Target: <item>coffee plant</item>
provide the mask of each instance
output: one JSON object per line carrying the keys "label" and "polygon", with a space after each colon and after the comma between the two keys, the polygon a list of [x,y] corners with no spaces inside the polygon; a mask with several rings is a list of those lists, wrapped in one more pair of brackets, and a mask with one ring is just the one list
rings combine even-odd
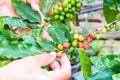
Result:
{"label": "coffee plant", "polygon": [[[81,8],[84,3],[83,1],[77,0],[64,0],[60,1],[56,0],[41,0],[40,7],[40,11],[38,12],[33,10],[29,4],[21,0],[10,0],[12,1],[12,5],[16,12],[20,17],[16,17],[2,16],[0,18],[0,57],[1,61],[0,63],[2,66],[5,65],[13,60],[23,58],[27,56],[32,56],[46,52],[56,52],[57,57],[58,59],[62,57],[62,55],[66,53],[71,61],[74,55],[74,51],[77,50],[78,54],[79,52],[80,58],[81,69],[83,72],[84,78],[87,80],[119,80],[120,78],[120,56],[116,55],[112,55],[99,57],[90,57],[89,59],[87,52],[91,47],[91,45],[92,41],[96,39],[100,39],[100,34],[105,34],[111,31],[112,30],[118,31],[119,29],[120,15],[120,1],[118,0],[104,0],[104,7],[103,11],[105,19],[107,23],[104,27],[105,28],[98,29],[94,32],[90,33],[86,35],[77,34],[72,34],[71,31],[71,27],[70,22],[75,22],[77,13],[81,11]],[[14,32],[14,29],[21,29],[26,30],[28,31],[22,34],[18,34]],[[50,35],[52,39],[46,39],[42,37],[44,33],[44,31],[47,31],[49,35]],[[95,65],[98,70],[98,72],[94,73],[92,71],[92,65]],[[47,6],[47,8],[44,7]]]}

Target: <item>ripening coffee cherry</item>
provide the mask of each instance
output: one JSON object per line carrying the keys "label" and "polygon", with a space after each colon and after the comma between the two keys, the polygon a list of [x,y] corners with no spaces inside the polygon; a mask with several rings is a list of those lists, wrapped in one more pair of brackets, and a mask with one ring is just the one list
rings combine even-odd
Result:
{"label": "ripening coffee cherry", "polygon": [[90,49],[90,45],[88,44],[84,44],[83,47],[85,50],[89,50]]}
{"label": "ripening coffee cherry", "polygon": [[54,10],[57,9],[58,9],[58,8],[57,4],[54,8]]}
{"label": "ripening coffee cherry", "polygon": [[52,9],[50,12],[50,16],[54,16],[55,15]]}
{"label": "ripening coffee cherry", "polygon": [[104,28],[101,30],[102,34],[106,34],[107,32],[106,28]]}
{"label": "ripening coffee cherry", "polygon": [[78,40],[79,36],[78,34],[74,34],[73,38],[76,40]]}
{"label": "ripening coffee cherry", "polygon": [[90,37],[93,38],[95,37],[95,33],[90,33]]}
{"label": "ripening coffee cherry", "polygon": [[75,39],[72,43],[73,48],[74,47],[77,47],[78,43]]}
{"label": "ripening coffee cherry", "polygon": [[56,55],[57,58],[62,58],[63,54],[62,52],[57,52]]}
{"label": "ripening coffee cherry", "polygon": [[62,3],[60,2],[59,1],[57,5],[59,6],[57,7],[62,7]]}
{"label": "ripening coffee cherry", "polygon": [[60,50],[63,50],[64,48],[62,44],[58,44],[57,48]]}
{"label": "ripening coffee cherry", "polygon": [[87,36],[87,42],[90,43],[93,41],[93,38],[89,36],[88,38]]}
{"label": "ripening coffee cherry", "polygon": [[64,48],[68,49],[70,47],[70,43],[69,42],[65,42],[63,45]]}
{"label": "ripening coffee cherry", "polygon": [[84,41],[84,36],[80,35],[78,38],[79,41]]}
{"label": "ripening coffee cherry", "polygon": [[84,43],[83,42],[79,42],[78,44],[78,48],[83,48]]}

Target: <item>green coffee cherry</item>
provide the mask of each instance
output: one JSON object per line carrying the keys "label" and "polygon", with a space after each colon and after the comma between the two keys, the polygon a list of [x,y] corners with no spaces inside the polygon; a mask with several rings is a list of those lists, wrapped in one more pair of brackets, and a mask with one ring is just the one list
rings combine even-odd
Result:
{"label": "green coffee cherry", "polygon": [[72,5],[70,4],[67,5],[68,8],[72,8]]}
{"label": "green coffee cherry", "polygon": [[74,6],[72,9],[72,12],[76,11],[76,8]]}
{"label": "green coffee cherry", "polygon": [[56,8],[54,11],[54,14],[58,14],[59,12]]}
{"label": "green coffee cherry", "polygon": [[100,34],[96,34],[96,39],[99,40],[100,38]]}
{"label": "green coffee cherry", "polygon": [[71,48],[67,51],[70,53],[71,53],[75,50],[74,49],[73,47],[69,47]]}
{"label": "green coffee cherry", "polygon": [[77,47],[78,43],[77,41],[73,41],[72,44],[73,47]]}
{"label": "green coffee cherry", "polygon": [[115,25],[114,29],[117,31],[120,29],[118,25]]}
{"label": "green coffee cherry", "polygon": [[60,19],[61,21],[64,20],[64,16],[60,16]]}
{"label": "green coffee cherry", "polygon": [[54,18],[55,19],[59,19],[59,15],[55,15]]}
{"label": "green coffee cherry", "polygon": [[64,17],[65,13],[65,12],[61,12],[61,13]]}
{"label": "green coffee cherry", "polygon": [[77,3],[76,6],[76,7],[80,8],[81,7],[81,3]]}
{"label": "green coffee cherry", "polygon": [[63,11],[63,8],[61,7],[58,8],[59,11]]}
{"label": "green coffee cherry", "polygon": [[67,8],[65,8],[64,11],[67,12],[70,10]]}
{"label": "green coffee cherry", "polygon": [[71,13],[70,16],[71,19],[74,17]]}
{"label": "green coffee cherry", "polygon": [[109,26],[111,30],[112,29],[114,28],[114,25],[111,25]]}
{"label": "green coffee cherry", "polygon": [[72,5],[75,5],[75,1],[73,0],[71,2]]}
{"label": "green coffee cherry", "polygon": [[112,29],[109,27],[106,28],[108,32]]}

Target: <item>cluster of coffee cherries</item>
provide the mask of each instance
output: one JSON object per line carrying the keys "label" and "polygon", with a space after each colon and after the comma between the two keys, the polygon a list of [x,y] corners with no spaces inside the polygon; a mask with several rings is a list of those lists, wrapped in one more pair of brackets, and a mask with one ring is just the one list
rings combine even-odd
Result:
{"label": "cluster of coffee cherries", "polygon": [[[58,44],[57,46],[57,50],[58,48],[59,52],[57,52],[56,56],[58,57],[56,58],[61,58],[64,53],[61,51],[64,51],[66,48],[68,51],[68,53],[73,53],[74,49],[77,48],[83,48],[85,50],[89,50],[90,48],[90,44],[93,40],[94,38],[99,39],[100,39],[100,35],[95,33],[94,31],[93,33],[91,33],[86,37],[85,37],[82,35],[75,34],[73,35],[73,39],[74,39],[72,43],[66,42],[63,44]],[[119,30],[119,26],[115,24],[113,24],[100,30],[100,33],[105,34],[111,30],[111,29],[115,29],[117,32]]]}
{"label": "cluster of coffee cherries", "polygon": [[57,49],[60,51],[56,53],[56,57],[59,58],[61,58],[62,57],[64,53],[62,51],[66,49],[69,49],[71,45],[69,42],[65,42],[64,44],[59,44],[57,45]]}
{"label": "cluster of coffee cherries", "polygon": [[83,4],[79,1],[81,0],[67,0],[69,1],[65,1],[62,3],[63,2],[58,2],[56,6],[50,11],[50,16],[52,16],[54,20],[58,20],[63,21],[66,19],[69,20],[73,18],[76,13],[77,15],[78,11],[79,13],[82,5]]}
{"label": "cluster of coffee cherries", "polygon": [[104,35],[105,34],[110,31],[112,30],[110,29],[115,29],[113,30],[118,31],[120,29],[118,25],[117,24],[113,24],[109,26],[102,29],[101,31]]}
{"label": "cluster of coffee cherries", "polygon": [[[59,44],[57,45],[57,49],[60,51],[56,53],[57,58],[61,58],[63,54],[62,51],[66,49],[67,49],[69,53],[72,53],[73,52],[75,48],[82,48],[86,50],[88,50],[90,47],[90,45],[86,43],[84,43],[85,38],[84,37],[84,36],[76,34],[74,34],[73,39],[74,37],[74,41],[72,43],[66,42],[63,44]],[[87,42],[90,43],[91,43],[93,39],[95,36],[95,35],[96,34],[92,33],[87,37]]]}

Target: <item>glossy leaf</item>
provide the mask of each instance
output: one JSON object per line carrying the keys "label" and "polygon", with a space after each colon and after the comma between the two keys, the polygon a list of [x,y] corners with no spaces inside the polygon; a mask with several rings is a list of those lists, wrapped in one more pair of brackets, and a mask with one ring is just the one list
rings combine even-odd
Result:
{"label": "glossy leaf", "polygon": [[119,58],[116,58],[114,59],[108,63],[106,63],[107,67],[113,70],[113,71],[120,72],[120,62]]}
{"label": "glossy leaf", "polygon": [[12,0],[12,4],[15,9],[17,13],[18,14],[24,19],[26,19],[30,21],[31,22],[41,22],[41,18],[40,14],[36,11],[33,10],[29,4],[19,0]]}
{"label": "glossy leaf", "polygon": [[6,40],[2,41],[4,40],[0,40],[0,56],[6,57],[9,58],[23,58],[24,57],[33,55],[42,53],[43,50],[41,48],[38,44],[33,41],[35,41],[33,37],[31,36],[32,37],[28,36],[24,36],[23,41],[15,42],[11,42]]}
{"label": "glossy leaf", "polygon": [[44,27],[42,26],[43,27],[38,27],[34,29],[34,36],[37,38],[41,38],[42,36]]}
{"label": "glossy leaf", "polygon": [[4,26],[4,21],[1,17],[0,20],[0,31],[2,38],[3,36],[7,38],[12,38],[14,36],[11,30],[5,30],[4,28],[5,24]]}
{"label": "glossy leaf", "polygon": [[22,19],[15,17],[3,16],[4,17],[0,17],[3,19],[4,23],[4,24],[11,25],[11,27],[12,27],[15,28],[13,27],[18,28],[27,28],[28,27],[24,21]]}
{"label": "glossy leaf", "polygon": [[116,10],[112,9],[111,10],[108,6],[104,5],[104,9],[103,13],[104,11],[104,16],[107,23],[110,23],[116,20],[116,16],[118,12]]}
{"label": "glossy leaf", "polygon": [[65,36],[69,41],[70,42],[74,41],[73,40],[72,34],[70,33],[71,29],[70,24],[68,23],[64,24],[60,23],[56,23],[55,26],[62,29],[63,31],[64,33],[65,31]]}
{"label": "glossy leaf", "polygon": [[79,50],[80,59],[81,69],[83,72],[84,77],[85,79],[92,74],[92,70],[91,67],[92,66],[90,60],[88,56],[88,52],[87,54],[86,51],[82,49]]}
{"label": "glossy leaf", "polygon": [[107,68],[107,67],[104,63],[103,59],[101,58],[95,57],[91,57],[90,59],[93,65],[94,64],[98,69],[103,70]]}
{"label": "glossy leaf", "polygon": [[68,40],[65,36],[65,32],[62,32],[64,31],[60,28],[55,26],[52,26],[48,28],[48,32],[51,36],[54,42],[57,44],[61,43],[62,44],[66,42],[68,42]]}
{"label": "glossy leaf", "polygon": [[120,57],[117,55],[105,55],[107,56],[95,57],[91,57],[90,59],[93,64],[99,69],[102,70],[107,68],[112,69],[114,69],[114,71],[120,71],[119,65],[120,67],[120,62],[118,58]]}
{"label": "glossy leaf", "polygon": [[39,44],[44,50],[52,52],[55,51],[56,47],[56,46],[52,41],[48,40],[42,40],[38,41]]}
{"label": "glossy leaf", "polygon": [[87,78],[87,80],[112,80],[112,75],[116,73],[115,72],[109,69],[104,69],[106,70],[102,70],[94,74]]}

